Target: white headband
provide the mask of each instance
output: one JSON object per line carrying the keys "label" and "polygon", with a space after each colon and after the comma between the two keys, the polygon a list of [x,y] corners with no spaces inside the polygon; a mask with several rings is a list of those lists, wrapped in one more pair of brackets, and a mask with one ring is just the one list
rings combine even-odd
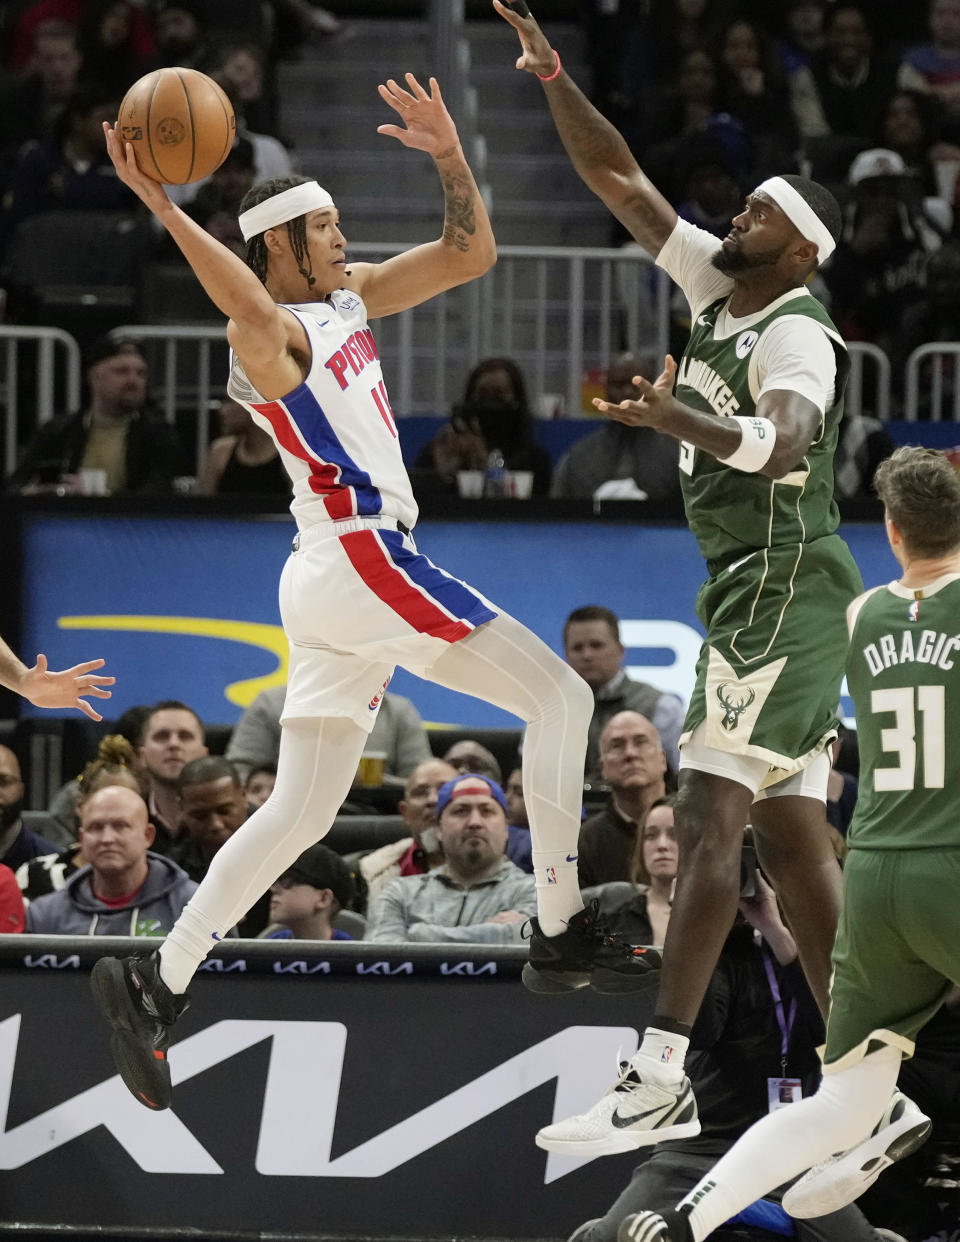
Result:
{"label": "white headband", "polygon": [[762,192],[769,196],[787,216],[805,239],[815,243],[818,248],[818,260],[821,264],[833,253],[836,243],[825,225],[807,201],[784,178],[777,176],[766,180],[756,187],[756,192]]}
{"label": "white headband", "polygon": [[294,219],[310,211],[334,206],[332,196],[315,181],[308,181],[281,192],[269,198],[240,214],[239,223],[242,235],[245,242],[269,229]]}

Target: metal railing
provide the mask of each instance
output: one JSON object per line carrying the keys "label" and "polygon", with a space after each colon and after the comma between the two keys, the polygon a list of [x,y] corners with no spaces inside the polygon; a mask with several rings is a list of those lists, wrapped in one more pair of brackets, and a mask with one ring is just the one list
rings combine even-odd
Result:
{"label": "metal railing", "polygon": [[[948,420],[960,422],[960,342],[935,342],[918,346],[908,357],[905,370],[905,399],[904,418],[908,421],[917,421],[920,414],[921,400],[923,393],[929,394],[930,403],[928,416],[931,421],[943,421],[943,408],[948,397],[951,408]],[[928,383],[921,387],[921,371],[926,360],[931,361],[931,375]],[[944,374],[944,365],[947,359],[952,359],[952,374],[947,378]]]}
{"label": "metal railing", "polygon": [[883,421],[889,421],[891,408],[891,364],[888,356],[881,348],[871,343],[856,341],[847,344],[851,367],[846,396],[845,409],[856,414],[863,414],[864,394],[864,374],[865,364],[870,364],[875,370],[873,393],[875,403],[873,409],[874,416]]}
{"label": "metal railing", "polygon": [[[0,343],[6,342],[0,351],[3,361],[0,376],[0,397],[5,411],[4,450],[8,471],[12,471],[17,460],[21,389],[21,344],[30,343],[36,345],[35,368],[32,378],[35,420],[38,425],[49,421],[57,411],[57,384],[62,382],[64,398],[69,409],[79,409],[81,385],[80,349],[75,339],[66,331],[51,327],[1,325],[0,330]],[[62,351],[63,368],[58,371],[58,355]]]}
{"label": "metal railing", "polygon": [[[412,309],[373,323],[394,406],[398,416],[446,413],[461,397],[467,372],[481,358],[496,355],[514,357],[527,378],[532,409],[574,417],[580,412],[585,374],[601,370],[621,348],[663,357],[669,346],[671,282],[641,250],[503,246],[496,267],[483,278],[450,291]],[[194,325],[125,324],[113,333],[142,339],[151,364],[152,387],[166,420],[189,419],[199,463],[209,442],[211,412],[226,383],[228,350],[223,326],[216,322]],[[59,410],[80,408],[80,350],[72,336],[56,328],[0,326],[0,393],[6,408],[5,449],[9,469],[16,462],[18,426],[25,428],[24,394],[32,378],[37,423],[45,422]],[[863,410],[865,397],[874,415],[886,421],[891,414],[891,369],[888,357],[875,345],[855,341],[849,345],[851,368],[847,407],[855,413]],[[944,361],[960,355],[960,342],[920,346],[909,359],[906,373],[907,419],[919,417],[921,365],[932,357],[931,418],[942,419],[945,392]],[[402,245],[359,244],[350,248],[352,257],[382,259],[407,248]],[[960,422],[960,391],[952,390],[949,416]],[[37,372],[31,377],[25,366],[35,353]]]}

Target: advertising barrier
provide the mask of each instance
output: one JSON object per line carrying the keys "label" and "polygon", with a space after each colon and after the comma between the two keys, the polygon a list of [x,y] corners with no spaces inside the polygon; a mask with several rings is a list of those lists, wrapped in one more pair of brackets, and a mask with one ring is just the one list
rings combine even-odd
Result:
{"label": "advertising barrier", "polygon": [[88,973],[99,954],[129,952],[143,943],[111,937],[0,937],[0,1169],[0,1235],[30,1227],[100,1228],[131,1240],[174,1228],[221,1235],[362,1238],[562,1238],[587,1218],[601,1214],[626,1182],[636,1159],[631,1155],[586,1162],[544,1153],[533,1144],[537,1128],[590,1106],[616,1077],[618,1059],[632,1055],[651,1009],[652,996],[608,997],[590,991],[550,998],[528,994],[518,979],[526,948],[391,946],[242,941],[218,947],[191,985],[192,1006],[179,1023],[169,1059],[175,1088],[172,1109],[153,1113],[134,1100],[113,1071],[106,1025],[92,1007]]}
{"label": "advertising barrier", "polygon": [[[53,667],[70,665],[80,653],[107,656],[117,680],[109,710],[114,718],[131,705],[182,698],[208,723],[232,724],[260,690],[286,682],[287,648],[278,613],[277,585],[295,528],[289,516],[84,516],[35,513],[23,517],[21,648],[47,653]],[[688,699],[702,633],[693,605],[705,571],[693,538],[682,524],[599,521],[446,521],[430,519],[417,524],[417,546],[440,566],[471,583],[560,651],[563,620],[573,608],[597,602],[620,615],[630,675]],[[518,723],[503,711],[398,672],[390,688],[411,698],[425,721],[480,727],[509,727]],[[881,525],[848,525],[844,530],[868,586],[891,579],[896,571]]]}

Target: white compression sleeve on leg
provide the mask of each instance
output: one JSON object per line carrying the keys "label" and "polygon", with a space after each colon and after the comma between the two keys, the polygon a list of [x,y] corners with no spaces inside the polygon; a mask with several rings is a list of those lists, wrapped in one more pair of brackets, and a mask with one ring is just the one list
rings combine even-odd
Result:
{"label": "white compression sleeve on leg", "polygon": [[824,1076],[820,1090],[813,1097],[785,1107],[755,1123],[684,1199],[680,1206],[691,1205],[689,1220],[696,1242],[706,1238],[723,1223],[771,1190],[839,1151],[845,1150],[862,1141],[880,1118],[894,1088],[903,1056],[899,1049],[885,1045],[848,1068]]}
{"label": "white compression sleeve on leg", "polygon": [[160,948],[160,976],[175,995],[185,991],[198,966],[214,946],[303,851],[325,835],[349,790],[368,734],[350,719],[333,718],[291,721],[282,729],[276,785],[270,797],[224,844],[211,861],[208,872]]}
{"label": "white compression sleeve on leg", "polygon": [[522,768],[525,803],[529,818],[540,924],[546,935],[562,933],[567,920],[582,908],[577,867],[584,761],[588,728],[593,712],[593,695],[584,681],[540,639],[508,614],[503,613],[445,652],[425,674],[432,681],[502,707],[527,722]]}
{"label": "white compression sleeve on leg", "polygon": [[776,440],[776,426],[771,420],[760,417],[733,416],[731,420],[740,426],[741,434],[741,441],[735,452],[725,458],[718,458],[724,464],[748,473],[756,473],[766,465],[773,451]]}

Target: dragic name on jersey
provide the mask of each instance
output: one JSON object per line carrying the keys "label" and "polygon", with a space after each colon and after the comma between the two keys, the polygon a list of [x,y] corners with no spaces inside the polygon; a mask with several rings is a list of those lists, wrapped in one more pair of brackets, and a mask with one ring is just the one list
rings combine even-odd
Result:
{"label": "dragic name on jersey", "polygon": [[905,629],[898,634],[888,633],[862,648],[863,657],[870,672],[874,677],[889,668],[910,663],[928,664],[949,672],[954,666],[953,655],[960,650],[960,637],[925,628],[917,636],[911,629]]}

